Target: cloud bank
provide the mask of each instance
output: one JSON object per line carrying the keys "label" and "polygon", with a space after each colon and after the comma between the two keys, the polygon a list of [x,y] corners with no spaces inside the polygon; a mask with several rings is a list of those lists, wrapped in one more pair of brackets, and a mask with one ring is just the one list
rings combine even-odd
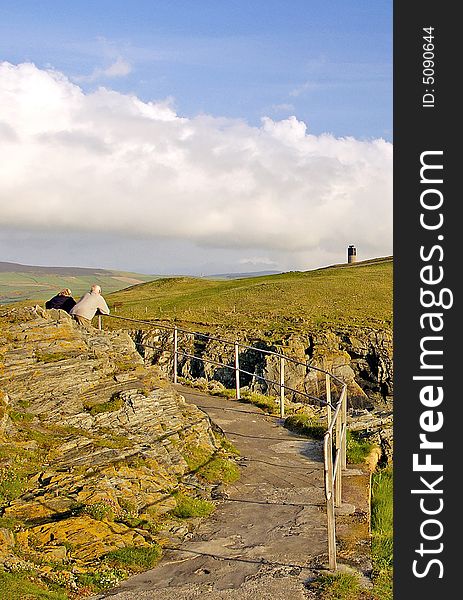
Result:
{"label": "cloud bank", "polygon": [[265,116],[258,128],[243,121],[200,115],[193,118],[181,118],[167,102],[147,102],[103,87],[89,94],[59,72],[39,69],[35,65],[0,63],[0,225],[10,230],[101,232],[126,237],[182,239],[204,247],[254,249],[268,251],[332,253],[340,244],[353,243],[368,249],[370,256],[391,253],[392,235],[392,145],[382,139],[363,141],[352,138],[336,138],[328,134],[314,136],[295,116],[278,121]]}

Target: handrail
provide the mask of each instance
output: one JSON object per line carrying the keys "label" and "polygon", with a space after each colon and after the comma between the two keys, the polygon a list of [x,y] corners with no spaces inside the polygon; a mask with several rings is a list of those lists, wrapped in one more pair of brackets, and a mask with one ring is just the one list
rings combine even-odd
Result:
{"label": "handrail", "polygon": [[[329,569],[337,570],[336,546],[335,508],[340,506],[342,501],[342,471],[346,469],[347,395],[347,384],[328,371],[285,355],[281,352],[259,348],[238,342],[198,332],[191,331],[173,326],[168,326],[154,321],[148,321],[113,315],[100,315],[98,317],[98,328],[102,330],[102,316],[108,317],[112,319],[123,320],[173,332],[173,350],[169,350],[173,355],[173,381],[177,384],[178,370],[178,357],[181,356],[230,369],[235,371],[236,397],[240,400],[240,372],[280,388],[280,417],[284,418],[285,410],[285,390],[289,390],[306,398],[317,401],[327,407],[327,429],[324,435],[323,445],[324,463],[324,483],[327,512],[328,536],[328,551]],[[178,333],[202,337],[208,341],[217,341],[234,346],[234,364],[232,365],[187,353],[178,347]],[[325,380],[326,400],[296,389],[285,384],[284,367],[286,361],[325,374]],[[280,381],[276,381],[240,368],[239,359],[239,348],[252,350],[260,353],[277,357],[280,362]],[[331,402],[331,384],[332,380],[342,386],[339,398],[335,404]],[[157,350],[155,346],[141,342],[135,342],[136,345]]]}

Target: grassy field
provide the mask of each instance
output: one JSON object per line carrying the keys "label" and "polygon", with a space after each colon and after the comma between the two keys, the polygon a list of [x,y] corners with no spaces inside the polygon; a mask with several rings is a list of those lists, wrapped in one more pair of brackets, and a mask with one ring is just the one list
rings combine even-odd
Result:
{"label": "grassy field", "polygon": [[45,301],[53,296],[63,288],[70,288],[76,299],[88,291],[91,285],[95,283],[100,285],[106,294],[119,290],[135,283],[153,280],[154,276],[131,273],[117,272],[112,274],[90,275],[62,275],[50,273],[16,272],[0,272],[0,304],[28,300],[34,300],[40,302]]}
{"label": "grassy field", "polygon": [[197,278],[165,278],[124,289],[107,297],[110,307],[117,303],[117,315],[140,319],[174,321],[197,328],[202,326],[213,327],[258,329],[271,333],[297,331],[303,326],[319,327],[330,326],[365,326],[389,329],[392,325],[392,257],[346,266],[337,266],[306,272],[290,272],[282,274],[235,280],[213,280]]}

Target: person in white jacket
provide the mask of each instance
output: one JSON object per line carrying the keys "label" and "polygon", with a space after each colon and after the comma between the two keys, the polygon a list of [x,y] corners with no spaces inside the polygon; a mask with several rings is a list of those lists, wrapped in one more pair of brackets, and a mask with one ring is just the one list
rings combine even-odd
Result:
{"label": "person in white jacket", "polygon": [[87,292],[75,305],[71,310],[70,313],[75,320],[81,325],[87,327],[92,327],[91,322],[97,311],[103,314],[110,314],[109,308],[105,300],[101,294],[101,287],[95,283],[91,288],[90,292]]}

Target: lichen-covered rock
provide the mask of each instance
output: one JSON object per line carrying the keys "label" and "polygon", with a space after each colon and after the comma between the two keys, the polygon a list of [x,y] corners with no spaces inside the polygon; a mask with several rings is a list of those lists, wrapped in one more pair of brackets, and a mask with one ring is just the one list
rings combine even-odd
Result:
{"label": "lichen-covered rock", "polygon": [[357,432],[381,449],[381,460],[389,463],[393,463],[393,415],[391,410],[377,410],[373,411],[361,410],[357,410],[352,412],[348,420],[349,430]]}
{"label": "lichen-covered rock", "polygon": [[185,459],[189,448],[199,446],[213,453],[218,449],[209,420],[203,412],[191,405],[166,382],[159,378],[159,369],[145,365],[130,336],[124,332],[108,332],[81,328],[63,311],[36,309],[4,309],[0,317],[0,371],[2,376],[0,394],[0,563],[16,565],[25,560],[35,564],[65,562],[71,569],[79,565],[90,566],[111,550],[128,546],[142,546],[152,543],[153,538],[149,524],[175,506],[173,494],[179,486],[199,485]]}

